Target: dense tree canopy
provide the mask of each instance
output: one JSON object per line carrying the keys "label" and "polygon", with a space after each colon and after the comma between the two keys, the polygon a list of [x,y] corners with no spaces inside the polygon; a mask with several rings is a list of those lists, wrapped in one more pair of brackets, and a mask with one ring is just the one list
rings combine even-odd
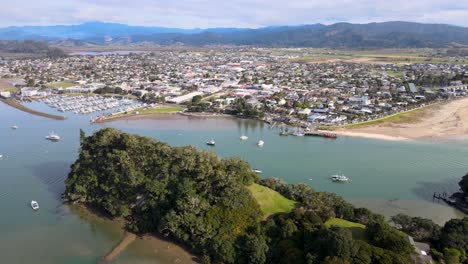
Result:
{"label": "dense tree canopy", "polygon": [[462,177],[462,179],[459,183],[459,185],[462,191],[464,192],[465,196],[468,196],[468,172],[466,175]]}

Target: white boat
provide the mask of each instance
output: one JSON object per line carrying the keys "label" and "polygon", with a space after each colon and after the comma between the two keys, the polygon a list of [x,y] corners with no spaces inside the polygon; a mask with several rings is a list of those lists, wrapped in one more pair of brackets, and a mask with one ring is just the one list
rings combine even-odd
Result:
{"label": "white boat", "polygon": [[264,141],[263,140],[259,140],[257,143],[257,147],[258,146],[260,147],[264,145]]}
{"label": "white boat", "polygon": [[303,132],[298,130],[296,131],[291,135],[296,136],[303,136],[306,134]]}
{"label": "white boat", "polygon": [[37,201],[32,200],[31,202],[31,206],[33,210],[38,210],[39,209],[39,205]]}
{"label": "white boat", "polygon": [[246,140],[249,138],[247,136],[243,135],[240,137],[240,140]]}
{"label": "white boat", "polygon": [[56,133],[52,132],[47,136],[46,135],[46,139],[52,141],[59,141],[60,139],[60,138]]}
{"label": "white boat", "polygon": [[334,182],[339,182],[341,183],[350,182],[350,179],[344,175],[340,173],[341,174],[338,174],[330,176],[330,179]]}
{"label": "white boat", "polygon": [[216,144],[214,140],[212,138],[211,140],[206,142],[207,145],[211,146],[215,146]]}
{"label": "white boat", "polygon": [[263,172],[261,170],[257,169],[253,169],[252,172],[259,174],[262,174]]}
{"label": "white boat", "polygon": [[2,157],[4,156],[0,154],[0,159],[4,158]]}
{"label": "white boat", "polygon": [[18,126],[16,125],[11,126],[12,129],[18,129]]}

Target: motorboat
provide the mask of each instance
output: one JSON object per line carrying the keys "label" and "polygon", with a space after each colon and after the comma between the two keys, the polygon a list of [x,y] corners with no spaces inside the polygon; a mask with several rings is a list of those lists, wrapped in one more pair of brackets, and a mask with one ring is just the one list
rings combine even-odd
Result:
{"label": "motorboat", "polygon": [[259,174],[262,174],[263,172],[261,170],[257,169],[253,169],[252,172]]}
{"label": "motorboat", "polygon": [[18,126],[16,125],[11,126],[12,129],[18,129]]}
{"label": "motorboat", "polygon": [[38,210],[39,209],[39,205],[37,201],[33,200],[31,202],[31,206],[33,210]]}
{"label": "motorboat", "polygon": [[296,136],[304,136],[305,134],[303,131],[297,130],[291,135]]}
{"label": "motorboat", "polygon": [[259,140],[257,143],[257,146],[262,147],[264,145],[264,141],[263,140]]}
{"label": "motorboat", "polygon": [[350,182],[350,179],[344,175],[340,173],[341,174],[338,174],[330,176],[330,179],[334,182],[339,182],[341,183]]}
{"label": "motorboat", "polygon": [[240,137],[240,140],[246,140],[249,138],[247,136],[243,135]]}
{"label": "motorboat", "polygon": [[215,146],[216,144],[214,140],[212,138],[211,140],[206,142],[207,145],[211,146]]}
{"label": "motorboat", "polygon": [[47,136],[46,135],[46,139],[52,141],[59,141],[60,139],[60,138],[56,133],[52,132]]}

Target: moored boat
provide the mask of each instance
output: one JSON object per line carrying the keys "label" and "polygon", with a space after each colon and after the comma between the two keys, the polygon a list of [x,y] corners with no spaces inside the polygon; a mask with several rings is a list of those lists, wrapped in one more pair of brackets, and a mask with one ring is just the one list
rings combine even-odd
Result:
{"label": "moored boat", "polygon": [[263,172],[261,170],[257,169],[253,169],[252,171],[258,174],[262,174]]}
{"label": "moored boat", "polygon": [[47,136],[46,135],[46,139],[52,141],[59,141],[60,139],[60,138],[56,133],[52,132]]}
{"label": "moored boat", "polygon": [[350,179],[344,175],[340,173],[341,174],[338,174],[330,176],[330,178],[333,182],[337,182],[342,183],[350,182]]}
{"label": "moored boat", "polygon": [[33,210],[38,210],[39,209],[39,205],[37,201],[33,200],[31,202],[31,206]]}
{"label": "moored boat", "polygon": [[216,144],[214,140],[212,138],[211,140],[206,142],[207,145],[211,146],[215,146]]}
{"label": "moored boat", "polygon": [[259,140],[257,143],[257,146],[262,147],[264,145],[264,141],[263,140]]}
{"label": "moored boat", "polygon": [[243,135],[240,137],[240,140],[246,140],[249,138],[247,136]]}

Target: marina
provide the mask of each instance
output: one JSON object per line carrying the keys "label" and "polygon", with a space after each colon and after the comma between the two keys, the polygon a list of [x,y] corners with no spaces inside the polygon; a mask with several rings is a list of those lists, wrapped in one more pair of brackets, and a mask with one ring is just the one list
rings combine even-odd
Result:
{"label": "marina", "polygon": [[64,96],[57,95],[42,100],[49,106],[56,109],[60,112],[72,112],[75,114],[87,114],[104,111],[110,110],[109,114],[130,111],[145,105],[135,100],[125,98],[119,99],[111,97],[93,96],[86,96],[82,95],[76,96]]}

